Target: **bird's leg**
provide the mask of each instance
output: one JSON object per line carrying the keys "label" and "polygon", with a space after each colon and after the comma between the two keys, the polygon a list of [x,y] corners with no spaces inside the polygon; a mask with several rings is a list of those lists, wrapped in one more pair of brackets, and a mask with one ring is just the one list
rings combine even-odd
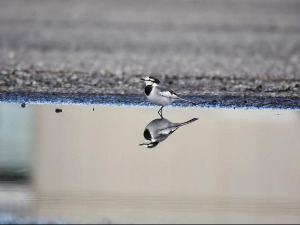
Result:
{"label": "bird's leg", "polygon": [[159,114],[162,119],[163,117],[162,112],[163,106],[159,109],[158,114]]}

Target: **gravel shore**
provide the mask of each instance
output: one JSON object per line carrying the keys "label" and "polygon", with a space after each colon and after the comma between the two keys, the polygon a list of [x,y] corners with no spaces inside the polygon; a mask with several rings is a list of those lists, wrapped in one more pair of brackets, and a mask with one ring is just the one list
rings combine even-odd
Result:
{"label": "gravel shore", "polygon": [[181,95],[196,96],[232,96],[300,98],[300,1],[287,0],[261,1],[253,0],[195,1],[191,0],[181,1],[176,0],[152,1],[125,0],[121,1],[97,1],[93,0],[81,1],[48,1],[28,0],[20,1],[2,0],[0,6],[0,92],[77,93],[100,94],[143,94],[143,85],[138,78],[149,75],[155,75]]}
{"label": "gravel shore", "polygon": [[[37,92],[68,93],[112,94],[143,94],[144,83],[139,79],[146,74],[129,75],[125,74],[118,75],[109,72],[99,73],[95,72],[91,74],[82,72],[50,71],[20,70],[2,71],[0,74],[0,91],[11,92],[15,91],[22,92]],[[300,91],[300,80],[296,79],[279,79],[257,78],[241,78],[233,76],[207,76],[203,75],[195,76],[170,76],[166,75],[158,77],[176,92],[182,95],[208,95],[230,96],[283,97],[299,97]]]}

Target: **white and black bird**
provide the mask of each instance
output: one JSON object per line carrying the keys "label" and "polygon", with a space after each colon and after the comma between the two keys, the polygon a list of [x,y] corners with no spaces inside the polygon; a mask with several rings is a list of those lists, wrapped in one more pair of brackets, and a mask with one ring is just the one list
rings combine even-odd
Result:
{"label": "white and black bird", "polygon": [[190,103],[194,105],[197,105],[197,103],[184,99],[180,97],[173,91],[169,88],[165,86],[160,84],[160,81],[156,78],[152,76],[150,76],[145,78],[141,78],[141,80],[145,81],[146,86],[145,87],[145,93],[149,101],[154,104],[161,106],[160,111],[159,109],[158,113],[162,118],[162,111],[163,107],[168,105],[175,101],[176,100],[182,100]]}
{"label": "white and black bird", "polygon": [[199,119],[198,118],[194,118],[190,120],[183,123],[173,123],[166,119],[162,118],[160,119],[156,119],[150,122],[146,127],[143,134],[145,139],[144,143],[140,144],[140,146],[144,146],[148,148],[152,148],[156,147],[159,143],[165,140],[169,135],[173,133],[180,127],[186,125],[195,121]]}

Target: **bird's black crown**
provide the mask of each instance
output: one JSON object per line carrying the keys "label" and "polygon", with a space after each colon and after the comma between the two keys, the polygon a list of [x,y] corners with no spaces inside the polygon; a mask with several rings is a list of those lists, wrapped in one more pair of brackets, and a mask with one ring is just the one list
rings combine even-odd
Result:
{"label": "bird's black crown", "polygon": [[160,82],[156,77],[150,76],[149,77],[154,83],[159,84]]}
{"label": "bird's black crown", "polygon": [[146,146],[148,147],[146,148],[154,148],[155,147],[160,143],[157,141],[153,142],[152,142]]}

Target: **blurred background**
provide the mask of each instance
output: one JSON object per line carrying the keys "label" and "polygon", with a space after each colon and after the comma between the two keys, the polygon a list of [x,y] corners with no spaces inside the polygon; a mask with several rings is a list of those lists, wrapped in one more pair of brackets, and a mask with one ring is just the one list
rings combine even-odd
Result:
{"label": "blurred background", "polygon": [[[14,69],[28,71],[19,79],[14,79],[16,74],[11,76],[5,85],[15,89],[50,91],[60,86],[65,91],[71,90],[75,92],[81,87],[88,84],[87,88],[80,90],[86,92],[96,85],[98,89],[106,86],[113,88],[118,77],[123,81],[130,76],[136,74],[155,74],[160,77],[172,77],[177,85],[189,85],[191,92],[198,94],[197,89],[208,94],[216,92],[239,95],[242,90],[251,89],[250,93],[264,91],[264,96],[273,92],[276,96],[285,92],[289,95],[299,96],[299,92],[292,91],[299,90],[300,70],[300,13],[300,2],[296,0],[208,0],[162,0],[148,0],[144,1],[134,0],[112,0],[62,1],[58,0],[50,1],[28,0],[21,1],[1,0],[0,5],[0,66],[7,77]],[[122,91],[136,93],[138,89],[133,87],[130,89],[120,85],[113,91],[118,93]],[[196,88],[187,82],[192,77],[204,78]],[[64,87],[65,77],[72,81],[71,86],[77,87],[72,90],[69,84]],[[98,86],[97,86],[106,76],[115,76]],[[274,82],[275,87],[266,85],[267,82]],[[228,84],[224,84],[224,77],[229,79]],[[258,84],[252,90],[252,83]],[[222,85],[215,85],[220,81]],[[94,79],[89,80],[92,75]]]}

